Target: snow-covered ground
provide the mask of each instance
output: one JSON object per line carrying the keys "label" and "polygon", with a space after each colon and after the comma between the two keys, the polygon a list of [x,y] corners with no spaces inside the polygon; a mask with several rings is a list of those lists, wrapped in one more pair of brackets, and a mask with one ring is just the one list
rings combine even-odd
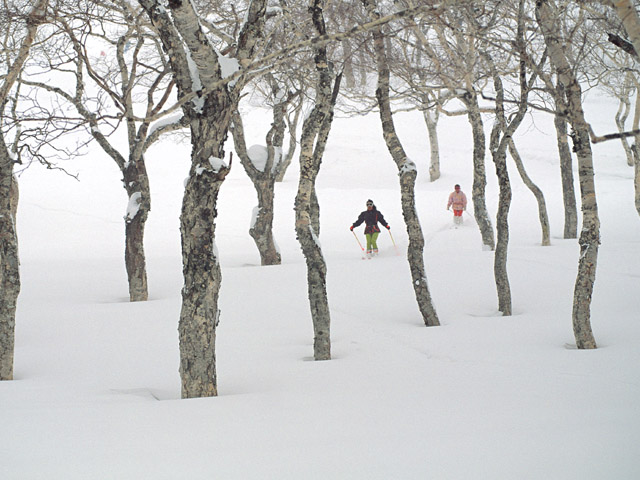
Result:
{"label": "snow-covered ground", "polygon": [[[562,240],[563,217],[559,169],[551,118],[539,115],[528,119],[516,139],[530,174],[545,193],[552,227],[552,246],[542,247],[535,200],[510,164],[513,187],[509,265],[514,315],[502,318],[497,311],[492,252],[484,251],[474,219],[466,214],[464,227],[452,229],[451,213],[445,210],[447,196],[456,182],[471,196],[471,132],[464,118],[441,118],[442,179],[428,183],[428,139],[420,114],[403,113],[395,117],[406,150],[419,167],[417,205],[426,241],[425,258],[429,285],[442,326],[426,329],[418,312],[405,256],[407,240],[401,212],[396,169],[382,141],[378,117],[336,118],[318,182],[322,226],[320,238],[328,267],[328,295],[331,308],[333,360],[312,362],[312,328],[306,293],[306,270],[293,227],[297,168],[294,164],[276,191],[276,238],[283,256],[282,266],[262,267],[248,229],[257,196],[239,164],[235,164],[221,191],[216,236],[223,274],[217,353],[220,395],[216,398],[180,400],[177,327],[182,282],[178,222],[184,180],[188,169],[189,145],[164,142],[147,154],[152,190],[152,209],[146,236],[150,301],[129,304],[123,255],[123,219],[128,203],[115,166],[100,152],[65,164],[81,181],[34,166],[22,174],[19,226],[23,286],[17,315],[15,381],[0,383],[0,480],[171,479],[640,479],[640,219],[633,205],[633,174],[617,141],[595,146],[596,182],[602,227],[602,240],[592,307],[592,323],[599,349],[590,351],[576,350],[571,327],[572,295],[578,260],[577,240]],[[389,221],[397,250],[386,232],[380,235],[381,256],[365,262],[349,228],[370,197]],[[614,132],[615,101],[590,95],[587,114],[598,134]],[[247,110],[246,125],[252,143],[262,143],[270,121],[267,112]],[[487,156],[488,209],[495,216],[497,192],[493,165]]]}

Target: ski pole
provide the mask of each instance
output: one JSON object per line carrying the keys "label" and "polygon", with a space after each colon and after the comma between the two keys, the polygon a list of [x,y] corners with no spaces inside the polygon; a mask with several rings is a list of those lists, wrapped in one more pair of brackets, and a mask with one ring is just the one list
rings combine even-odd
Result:
{"label": "ski pole", "polygon": [[388,230],[387,228],[387,232],[388,231],[392,241],[393,246],[394,246],[395,248],[396,244],[392,235],[389,228]]}
{"label": "ski pole", "polygon": [[401,254],[399,249],[396,244],[394,239],[390,231],[390,229],[387,229],[389,233],[390,237],[392,241],[393,246],[397,256],[398,256]]}
{"label": "ski pole", "polygon": [[360,247],[363,252],[365,251],[364,248],[361,243],[356,234],[353,230],[351,230],[356,240]]}

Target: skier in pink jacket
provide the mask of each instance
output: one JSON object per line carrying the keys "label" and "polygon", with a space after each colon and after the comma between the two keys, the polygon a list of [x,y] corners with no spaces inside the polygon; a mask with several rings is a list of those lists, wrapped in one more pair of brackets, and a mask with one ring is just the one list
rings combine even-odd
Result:
{"label": "skier in pink jacket", "polygon": [[459,184],[455,184],[454,190],[449,196],[447,206],[447,211],[451,207],[453,207],[454,217],[454,224],[459,225],[463,223],[462,213],[466,208],[467,204],[467,200],[466,195],[462,192]]}

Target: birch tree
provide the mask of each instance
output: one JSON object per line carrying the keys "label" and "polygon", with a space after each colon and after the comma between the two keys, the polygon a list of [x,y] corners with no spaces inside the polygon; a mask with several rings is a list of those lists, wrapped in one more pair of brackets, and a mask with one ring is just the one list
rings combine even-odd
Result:
{"label": "birch tree", "polygon": [[[573,170],[573,159],[569,141],[566,112],[568,108],[566,100],[565,87],[558,78],[554,84],[551,73],[541,68],[541,66],[529,59],[528,66],[535,69],[539,77],[545,85],[544,90],[551,98],[554,106],[551,112],[553,116],[559,160],[564,212],[563,238],[568,239],[577,238],[577,226],[578,222]],[[514,154],[512,158],[516,159],[518,155]]]}
{"label": "birch tree", "polygon": [[[326,45],[313,48],[317,79],[315,103],[311,112],[303,124],[300,145],[300,174],[298,188],[295,200],[295,226],[296,234],[306,261],[308,290],[314,334],[314,357],[315,361],[331,359],[330,316],[326,286],[326,265],[319,241],[319,208],[315,190],[315,184],[333,118],[334,109],[340,85],[341,75],[335,76],[328,59]],[[312,0],[309,5],[313,24],[319,37],[326,34],[323,0]]]}
{"label": "birch tree", "polygon": [[559,78],[555,85],[551,84],[550,92],[552,93],[555,105],[554,121],[560,166],[561,182],[563,194],[564,216],[564,221],[563,238],[568,239],[577,238],[578,217],[575,190],[574,186],[573,163],[573,158],[568,142],[569,137],[568,134],[566,115],[564,113],[569,108],[566,102],[565,87]]}
{"label": "birch tree", "polygon": [[[627,73],[624,77],[624,82],[621,89],[615,88],[615,94],[618,99],[619,105],[615,117],[615,122],[619,132],[622,133],[627,129],[625,127],[631,111],[631,103],[630,98],[636,90],[632,88],[632,83],[631,74]],[[633,152],[628,142],[627,137],[623,136],[620,140],[629,166],[633,166],[634,164]]]}
{"label": "birch tree", "polygon": [[265,146],[257,145],[247,148],[242,118],[238,110],[234,111],[232,131],[235,149],[246,172],[255,187],[258,198],[258,205],[254,210],[249,233],[254,240],[260,254],[262,265],[279,265],[282,257],[273,237],[273,231],[275,184],[288,165],[287,157],[294,152],[284,152],[283,147],[285,136],[286,124],[285,119],[289,105],[299,96],[299,92],[286,91],[286,83],[277,81],[271,72],[266,75],[272,90],[270,97],[272,105],[273,122],[265,138]]}
{"label": "birch tree", "polygon": [[[419,308],[426,326],[440,326],[439,320],[433,304],[427,282],[423,256],[424,238],[415,205],[415,183],[417,175],[416,165],[407,156],[398,137],[393,120],[389,95],[390,72],[386,54],[385,37],[381,27],[374,27],[372,31],[373,42],[378,74],[376,93],[382,126],[384,139],[391,156],[398,169],[400,182],[402,210],[409,238],[409,244],[407,254],[415,293]],[[371,21],[381,17],[376,0],[363,0],[363,4]]]}
{"label": "birch tree", "polygon": [[[547,68],[544,59],[547,55],[547,48],[543,38],[537,32],[528,39],[526,60],[528,68],[534,71],[543,84],[537,89],[538,99],[544,106],[548,100],[552,104],[548,107],[536,107],[553,115],[560,171],[564,213],[563,239],[577,238],[578,219],[573,170],[573,159],[569,141],[567,118],[566,113],[568,109],[564,85],[559,77],[555,73],[555,67],[551,62]],[[563,22],[562,26],[565,37],[568,30],[570,35],[578,29],[566,26]],[[513,156],[514,160],[518,157],[517,153]]]}
{"label": "birch tree", "polygon": [[[245,14],[245,20],[229,48],[227,57],[216,49],[204,30],[194,3],[185,1],[139,0],[157,30],[167,53],[178,91],[182,111],[191,134],[191,166],[185,186],[180,222],[184,282],[179,326],[180,350],[180,370],[183,398],[211,396],[217,395],[217,385],[215,347],[216,330],[220,317],[218,302],[221,279],[221,273],[215,241],[215,222],[218,194],[232,164],[225,155],[225,143],[233,113],[237,107],[243,82],[242,75],[250,65],[263,35],[266,12],[266,0],[249,1]],[[237,72],[237,81],[235,85],[226,78]]]}
{"label": "birch tree", "polygon": [[[252,82],[252,97],[258,97],[263,104],[271,108],[273,121],[265,137],[265,145],[254,145],[247,149],[246,139],[242,117],[239,110],[234,111],[232,130],[234,145],[242,165],[253,184],[258,198],[258,204],[253,213],[249,233],[256,243],[261,259],[261,265],[276,265],[281,263],[281,255],[273,236],[275,184],[283,179],[296,151],[297,143],[297,128],[304,101],[303,96],[311,82],[306,57],[300,61],[301,55],[295,54],[286,64],[270,66],[269,71]],[[306,14],[293,9],[301,5],[295,4],[288,7],[274,31],[270,35],[269,52],[276,51],[288,45],[292,38],[304,38],[303,32],[307,22],[299,22],[298,17]],[[288,129],[288,148],[285,152],[284,145]]]}
{"label": "birch tree", "polygon": [[536,199],[538,207],[538,215],[541,228],[541,246],[548,246],[551,244],[550,237],[550,229],[548,213],[543,192],[533,181],[526,171],[521,155],[519,153],[513,138],[510,139],[508,147],[510,155],[514,162],[523,182],[532,193]]}
{"label": "birch tree", "polygon": [[[439,179],[441,175],[440,164],[440,152],[437,127],[439,119],[440,111],[439,107],[441,104],[439,93],[435,93],[436,97],[435,101],[429,101],[429,95],[426,93],[423,103],[424,106],[422,111],[428,134],[430,149],[430,154],[429,173],[430,181],[433,182]],[[428,108],[429,105],[435,105],[431,108]]]}
{"label": "birch tree", "polygon": [[498,295],[498,308],[504,316],[510,316],[512,312],[512,301],[507,269],[507,259],[509,235],[508,215],[512,198],[512,194],[506,159],[507,155],[507,150],[512,143],[512,137],[524,118],[528,105],[528,95],[531,87],[526,77],[526,72],[524,36],[524,0],[520,0],[517,15],[517,31],[514,46],[515,53],[519,56],[519,74],[520,96],[517,100],[518,107],[508,121],[505,114],[505,96],[502,78],[498,71],[493,59],[488,51],[483,52],[493,79],[494,89],[496,93],[496,104],[495,109],[496,117],[490,138],[490,149],[498,178],[499,190],[499,202],[496,220],[497,242],[494,257],[494,274]]}
{"label": "birch tree", "polygon": [[591,301],[596,275],[597,256],[600,242],[599,221],[594,176],[593,159],[589,135],[589,126],[585,119],[582,104],[582,90],[574,70],[567,57],[558,26],[559,13],[554,0],[537,0],[535,12],[537,22],[545,39],[550,59],[557,72],[559,79],[566,89],[567,118],[574,130],[572,136],[574,150],[577,154],[582,208],[582,229],[579,240],[580,252],[577,277],[574,292],[572,319],[574,334],[578,348],[583,349],[597,348],[591,327],[590,314]]}
{"label": "birch tree", "polygon": [[[69,43],[68,48],[58,48],[56,52],[50,53],[50,65],[57,74],[55,81],[24,81],[27,85],[50,92],[67,102],[74,108],[93,139],[116,164],[122,175],[122,183],[127,194],[128,204],[124,218],[125,228],[125,261],[131,302],[148,300],[146,264],[144,249],[144,230],[151,207],[151,194],[145,159],[146,150],[164,134],[184,128],[179,117],[165,119],[152,125],[152,119],[167,103],[173,90],[169,67],[158,38],[149,28],[142,10],[124,1],[110,3],[108,8],[98,5],[88,5],[84,12],[76,13],[72,11],[57,21]],[[125,126],[128,151],[121,153],[117,131],[121,121]],[[69,114],[61,108],[50,114],[63,117]]]}
{"label": "birch tree", "polygon": [[288,142],[288,147],[281,161],[281,166],[277,177],[276,178],[276,182],[283,182],[286,173],[293,160],[298,144],[297,133],[304,105],[304,95],[301,93],[294,98],[294,99],[291,103],[292,108],[287,110],[285,113],[285,120],[287,127],[289,141]]}
{"label": "birch tree", "polygon": [[506,150],[511,136],[508,132],[504,112],[504,94],[502,82],[494,67],[494,87],[496,91],[496,119],[491,133],[489,149],[492,155],[498,179],[499,195],[498,210],[496,216],[496,223],[497,241],[494,256],[494,276],[496,284],[498,297],[498,310],[505,316],[510,316],[512,311],[511,293],[507,270],[507,258],[509,235],[508,215],[512,198],[512,193],[506,160]]}
{"label": "birch tree", "polygon": [[[3,35],[0,83],[0,145],[0,380],[13,380],[14,367],[15,325],[17,300],[21,287],[19,266],[18,243],[15,226],[16,196],[16,185],[14,175],[14,167],[19,160],[16,151],[12,149],[10,140],[6,138],[2,128],[4,117],[4,109],[26,62],[31,48],[36,40],[38,28],[47,20],[48,1],[40,0],[29,6],[10,2],[3,5],[4,12],[7,16],[6,30]],[[24,13],[20,13],[20,7],[24,8]]]}

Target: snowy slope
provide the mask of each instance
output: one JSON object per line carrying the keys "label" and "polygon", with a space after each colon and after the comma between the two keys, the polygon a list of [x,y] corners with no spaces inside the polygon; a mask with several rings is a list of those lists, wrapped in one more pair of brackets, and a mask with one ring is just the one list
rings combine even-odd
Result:
{"label": "snowy slope", "polygon": [[[602,226],[602,242],[591,318],[599,350],[581,352],[572,347],[571,310],[578,252],[577,240],[563,240],[560,176],[551,119],[537,114],[515,138],[532,177],[544,191],[551,219],[552,246],[541,247],[536,203],[510,163],[513,186],[509,264],[514,316],[499,317],[493,274],[493,254],[483,250],[473,217],[465,215],[465,226],[453,230],[445,199],[456,182],[471,196],[471,134],[464,118],[441,119],[442,179],[429,184],[427,132],[419,115],[406,113],[395,118],[407,152],[419,166],[417,203],[426,240],[425,259],[429,283],[442,327],[424,328],[411,287],[396,171],[382,141],[378,117],[336,118],[318,182],[322,226],[320,238],[328,266],[328,292],[332,317],[333,361],[312,362],[312,329],[306,294],[306,271],[293,226],[297,170],[294,164],[276,191],[276,238],[284,259],[282,266],[262,267],[248,230],[256,193],[239,165],[235,165],[220,194],[217,240],[223,271],[217,350],[220,397],[180,401],[177,326],[180,304],[181,272],[178,221],[183,184],[188,168],[189,145],[166,143],[148,153],[153,207],[146,236],[151,301],[129,304],[123,257],[123,222],[127,201],[115,166],[99,151],[65,166],[80,175],[80,183],[59,173],[32,168],[22,174],[19,225],[23,286],[17,318],[16,381],[0,383],[0,479],[61,479],[627,479],[640,478],[640,295],[640,219],[634,209],[632,174],[618,142],[595,146],[596,181]],[[360,249],[348,228],[371,197],[390,223],[397,251],[385,231],[380,235],[381,256],[371,261],[360,261]],[[614,131],[612,101],[591,95],[588,114],[598,134]],[[257,109],[246,116],[247,130],[261,144],[270,117]],[[487,157],[488,207],[495,216],[497,192],[491,159]]]}

